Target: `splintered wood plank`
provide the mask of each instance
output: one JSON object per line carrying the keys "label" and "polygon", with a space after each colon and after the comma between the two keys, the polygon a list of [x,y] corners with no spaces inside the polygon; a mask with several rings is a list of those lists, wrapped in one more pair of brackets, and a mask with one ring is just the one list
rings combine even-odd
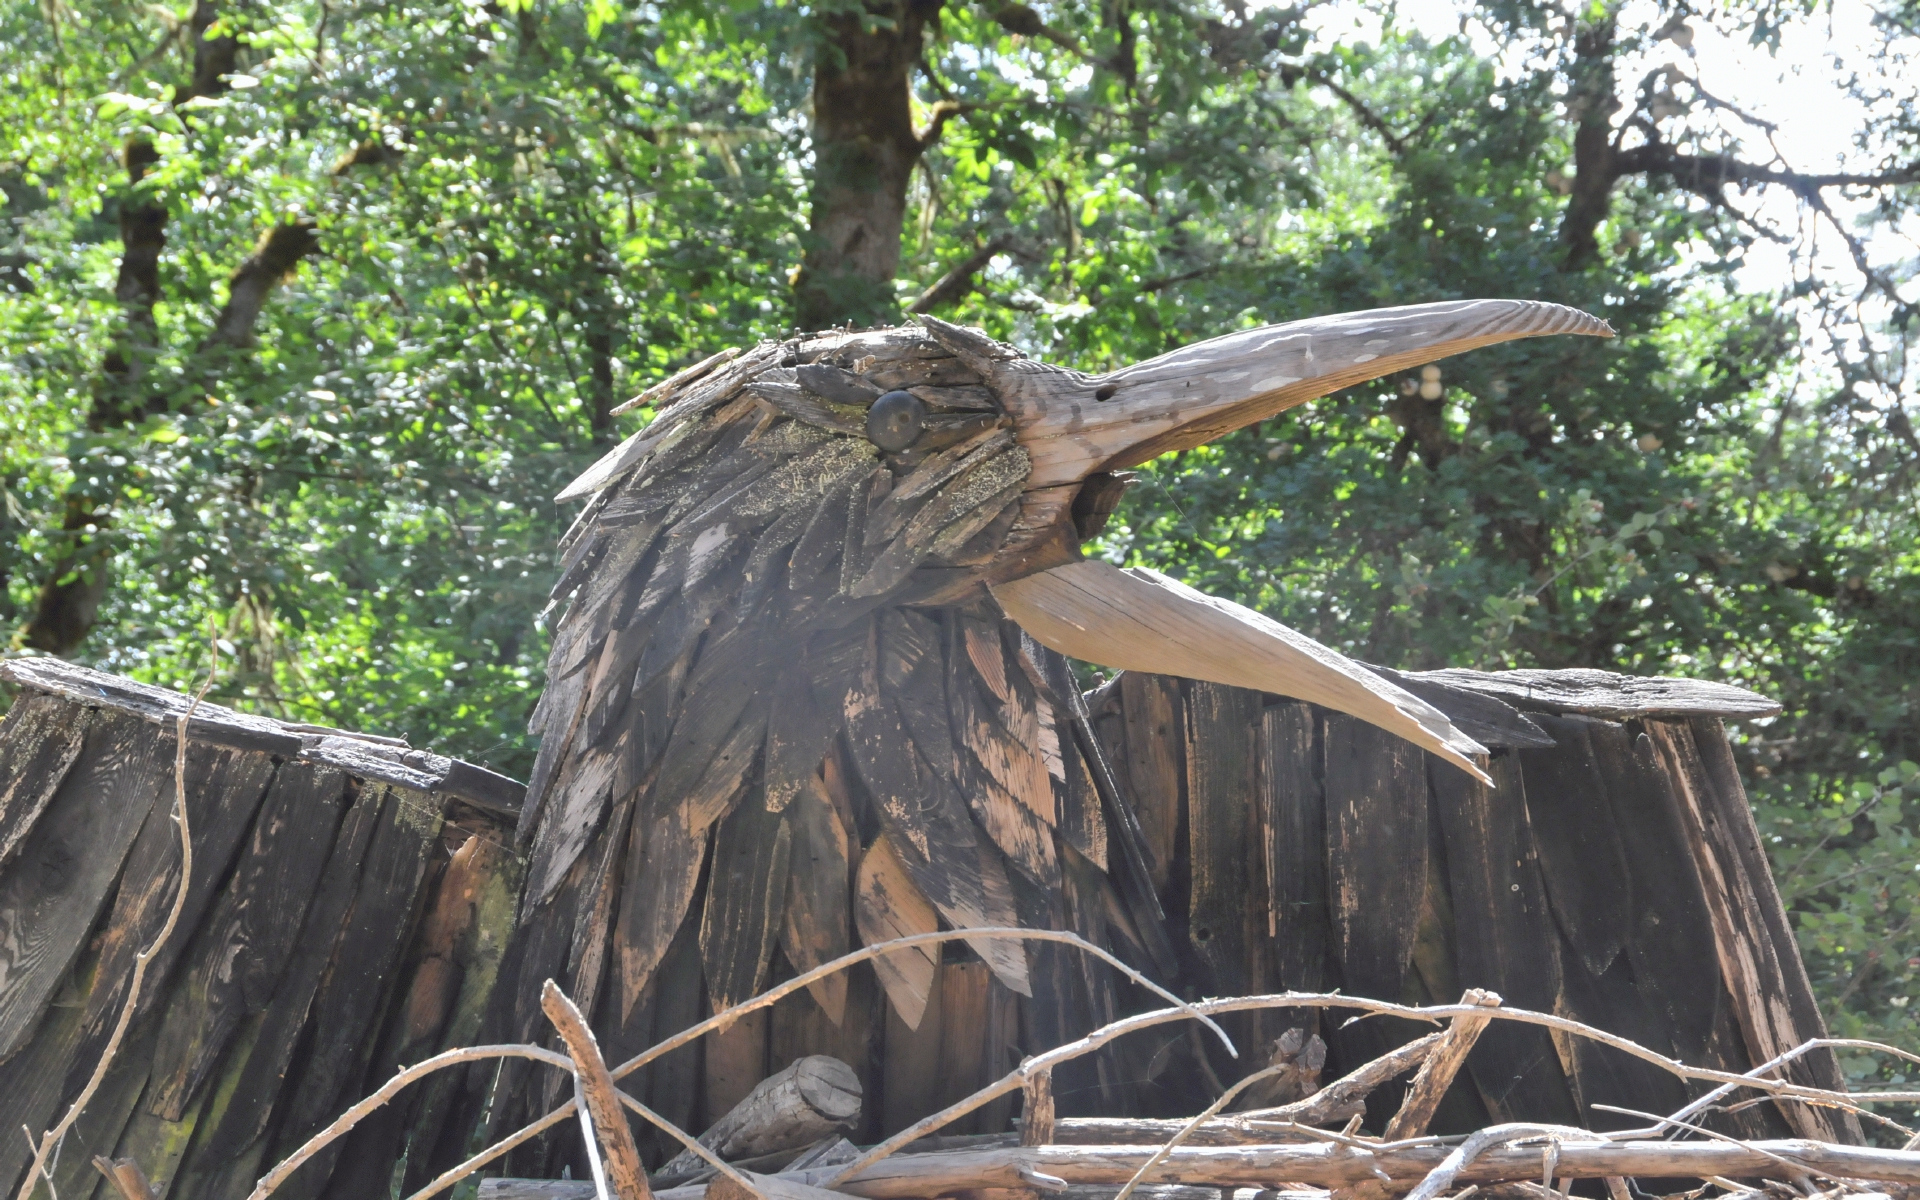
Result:
{"label": "splintered wood plank", "polygon": [[1262,905],[1249,902],[1258,894],[1252,870],[1258,845],[1252,818],[1255,797],[1256,733],[1262,719],[1259,692],[1196,681],[1186,695],[1185,747],[1188,805],[1188,854],[1191,870],[1189,937],[1197,953],[1212,971],[1206,994],[1243,995],[1253,990],[1248,968],[1250,924],[1267,925]]}
{"label": "splintered wood plank", "polygon": [[716,1012],[750,998],[762,990],[771,953],[783,923],[792,845],[792,832],[785,814],[769,812],[758,795],[749,795],[717,829],[700,937],[703,966],[710,1001]]}
{"label": "splintered wood plank", "polygon": [[1588,733],[1632,878],[1632,910],[1624,916],[1630,931],[1627,943],[1635,986],[1658,1016],[1658,1021],[1682,1062],[1704,1062],[1718,1013],[1725,1003],[1725,989],[1719,973],[1712,926],[1699,873],[1692,860],[1681,815],[1650,740],[1637,723],[1630,726],[1608,724],[1591,728]]}
{"label": "splintered wood plank", "polygon": [[[848,953],[851,939],[851,840],[820,776],[814,775],[794,796],[786,811],[793,837],[784,923],[780,943],[789,962],[801,973]],[[812,997],[832,1024],[841,1024],[845,1009],[849,973],[841,971],[807,985]]]}
{"label": "splintered wood plank", "polygon": [[[227,891],[228,868],[261,807],[276,769],[272,756],[189,741],[187,752],[187,793],[195,870],[173,934],[149,963],[139,1012],[143,1014],[154,1004],[175,963],[183,957],[211,902]],[[116,1018],[134,967],[135,956],[146,949],[166,921],[178,891],[180,862],[179,833],[170,803],[154,804],[128,857],[108,921],[102,933],[101,984],[88,995],[85,1018],[90,1038],[104,1039]],[[326,837],[308,852],[324,855]]]}
{"label": "splintered wood plank", "polygon": [[5,867],[52,799],[81,750],[96,710],[30,690],[19,696],[0,725],[0,869]]}
{"label": "splintered wood plank", "polygon": [[296,949],[260,1022],[260,1031],[237,1074],[217,1125],[207,1129],[205,1154],[210,1163],[223,1164],[236,1160],[267,1127],[286,1081],[287,1070],[347,914],[358,890],[361,870],[381,814],[384,791],[378,787],[350,788],[345,777],[338,777],[343,789],[342,802],[346,807],[296,941]]}
{"label": "splintered wood plank", "polygon": [[[861,860],[854,893],[854,919],[864,945],[872,945],[902,937],[938,931],[939,920],[934,906],[915,885],[888,836],[883,834],[868,847]],[[893,1008],[909,1028],[917,1028],[930,1002],[939,956],[938,946],[921,946],[888,953],[871,960]]]}
{"label": "splintered wood plank", "polygon": [[64,1086],[84,1034],[82,1023],[84,997],[96,978],[97,954],[85,950],[28,1039],[0,1068],[0,1120],[6,1120],[16,1136],[0,1139],[0,1183],[16,1190],[33,1156],[33,1145],[18,1130],[28,1128],[35,1139],[57,1119],[61,1104],[68,1097]]}
{"label": "splintered wood plank", "polygon": [[[1092,769],[1074,737],[1063,738],[1063,764],[1065,776],[1059,790],[1060,819],[1059,833],[1074,849],[1104,871],[1109,870],[1109,844],[1108,827]],[[1069,722],[1062,719],[1061,724],[1065,728]]]}
{"label": "splintered wood plank", "polygon": [[1621,915],[1633,911],[1632,878],[1589,733],[1605,725],[1590,718],[1537,714],[1534,718],[1556,743],[1554,748],[1517,751],[1523,770],[1532,828],[1555,917],[1591,976],[1604,975],[1624,947],[1630,931]]}
{"label": "splintered wood plank", "polygon": [[[981,837],[952,781],[921,757],[894,702],[881,690],[879,663],[870,655],[861,684],[849,694],[846,745],[894,843],[893,850],[918,889],[955,928],[1008,926],[1015,921],[1009,881],[997,851]],[[969,943],[1010,988],[1026,993],[1026,955],[1016,943],[979,939]]]}
{"label": "splintered wood plank", "polygon": [[1273,938],[1278,987],[1316,992],[1325,986],[1328,922],[1326,879],[1326,803],[1317,768],[1316,725],[1311,708],[1296,701],[1267,706],[1261,714],[1261,755],[1258,800],[1269,884],[1268,935]]}
{"label": "splintered wood plank", "polygon": [[145,1102],[151,1111],[172,1121],[180,1121],[207,1074],[225,1051],[230,1037],[243,1021],[265,1010],[292,955],[342,813],[346,776],[332,769],[291,762],[282,766],[260,808],[239,866],[193,942],[192,951],[163,1018],[161,1033],[153,1053],[154,1079]]}
{"label": "splintered wood plank", "polygon": [[1334,946],[1340,962],[1344,991],[1373,998],[1398,999],[1416,938],[1427,875],[1428,846],[1426,773],[1420,750],[1401,738],[1348,716],[1328,715],[1323,734],[1329,892]]}
{"label": "splintered wood plank", "polygon": [[[1057,819],[1053,781],[1043,754],[1033,686],[1002,658],[996,661],[988,655],[1002,652],[997,626],[985,631],[956,628],[947,653],[946,706],[951,715],[951,737],[961,768],[958,779],[974,817],[1017,869],[1042,886],[1059,886],[1059,866],[1054,848],[1053,822]],[[994,679],[984,678],[979,665],[982,660],[992,664]]]}
{"label": "splintered wood plank", "polygon": [[[403,951],[410,940],[423,876],[443,820],[430,795],[388,785],[386,803],[362,868],[358,891],[342,928],[325,982],[313,1002],[310,1020],[314,1045],[333,1048],[330,1053],[312,1056],[290,1084],[285,1121],[278,1130],[277,1149],[288,1153],[354,1099],[376,1047],[379,1026]],[[337,1142],[302,1169],[306,1180],[291,1179],[295,1197],[319,1195],[342,1148]]]}
{"label": "splintered wood plank", "polygon": [[[1550,1012],[1560,993],[1560,939],[1550,911],[1529,824],[1525,787],[1519,762],[1512,753],[1493,754],[1487,768],[1496,785],[1492,788],[1444,764],[1428,764],[1446,851],[1449,891],[1455,916],[1455,967],[1460,985],[1497,991],[1508,1005]],[[1489,1111],[1500,1121],[1537,1120],[1572,1124],[1581,1117],[1560,1067],[1552,1038],[1543,1030],[1495,1020],[1482,1034],[1468,1060],[1468,1069]]]}
{"label": "splintered wood plank", "polygon": [[171,738],[163,739],[158,728],[124,713],[101,711],[88,731],[84,750],[0,877],[0,1060],[17,1051],[76,958],[151,807],[171,800]]}
{"label": "splintered wood plank", "polygon": [[684,922],[696,892],[710,834],[689,828],[679,807],[662,803],[643,803],[632,819],[624,864],[625,879],[621,891],[615,932],[616,962],[620,977],[620,1011],[623,1020],[630,1014]]}
{"label": "splintered wood plank", "polygon": [[765,1008],[745,1015],[725,1029],[709,1034],[705,1039],[705,1071],[701,1128],[709,1127],[739,1104],[768,1074],[767,1059],[771,1015]]}
{"label": "splintered wood plank", "polygon": [[[1702,876],[1722,976],[1731,994],[1734,1017],[1755,1064],[1823,1033],[1824,1027],[1771,874],[1725,734],[1717,719],[1647,722],[1646,729],[1678,799],[1692,857]],[[1857,1142],[1861,1139],[1857,1118],[1805,1105],[1782,1104],[1779,1111],[1798,1136]],[[1832,1054],[1819,1050],[1787,1066],[1785,1078],[1815,1087],[1840,1087],[1841,1076]]]}
{"label": "splintered wood plank", "polygon": [[886,1016],[881,1099],[881,1127],[883,1136],[890,1136],[938,1108],[943,1085],[940,1077],[945,997],[941,979],[955,964],[939,963],[929,972],[926,998],[922,1011],[910,1021],[898,1002],[889,1006]]}
{"label": "splintered wood plank", "polygon": [[1178,680],[1165,676],[1126,671],[1119,677],[1125,733],[1125,768],[1155,890],[1164,894],[1175,853],[1183,797],[1181,788],[1184,772],[1179,755],[1183,741]]}
{"label": "splintered wood plank", "polygon": [[[1018,1063],[1018,1006],[1015,997],[993,977],[984,964],[967,962],[945,965],[940,983],[942,1009],[939,1078],[944,1085],[935,1107],[947,1107],[998,1079]],[[1011,1095],[999,1098],[968,1116],[971,1132],[996,1133],[1006,1130],[1014,1101]],[[953,1132],[969,1132],[966,1128],[955,1127]]]}

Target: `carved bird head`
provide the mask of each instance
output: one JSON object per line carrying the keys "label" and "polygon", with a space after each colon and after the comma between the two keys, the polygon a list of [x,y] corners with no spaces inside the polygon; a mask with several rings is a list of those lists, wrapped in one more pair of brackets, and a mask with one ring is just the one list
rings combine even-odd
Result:
{"label": "carved bird head", "polygon": [[[816,335],[716,356],[652,391],[657,418],[586,471],[559,499],[589,498],[565,541],[547,689],[533,721],[542,738],[522,830],[540,829],[528,895],[536,904],[557,888],[615,800],[644,793],[656,801],[633,812],[677,813],[674,837],[700,835],[756,786],[774,815],[805,788],[843,728],[899,854],[933,904],[956,926],[992,924],[1006,878],[973,839],[967,805],[1022,874],[1045,881],[1053,834],[1020,832],[1030,815],[1044,827],[1052,801],[1024,795],[997,829],[977,790],[1019,791],[999,750],[973,745],[969,695],[1018,711],[1027,659],[1002,639],[1006,617],[1053,651],[1107,667],[1172,674],[1299,697],[1379,725],[1477,775],[1481,748],[1432,707],[1384,677],[1256,613],[1149,572],[1083,558],[1079,546],[1112,509],[1122,469],[1211,439],[1352,384],[1496,342],[1555,333],[1611,335],[1605,322],[1556,304],[1473,300],[1387,309],[1256,328],[1200,343],[1105,375],[1091,376],[1034,361],[976,331],[927,318],[917,327]],[[619,937],[647,975],[695,891],[692,876],[645,902],[672,912]],[[1007,952],[980,947],[1004,979],[1019,974]],[[703,931],[727,924],[710,893]]]}
{"label": "carved bird head", "polygon": [[[1444,716],[1387,680],[1239,605],[1195,592],[1149,571],[1126,572],[1081,557],[1079,543],[1103,525],[1126,482],[1117,472],[1170,451],[1191,448],[1344,387],[1497,342],[1560,333],[1612,336],[1607,323],[1571,308],[1538,302],[1487,300],[1407,306],[1304,320],[1232,333],[1097,377],[1037,362],[979,332],[927,317],[921,327],[824,335],[707,360],[706,373],[670,388],[655,422],[599,461],[558,498],[595,497],[573,533],[573,567],[556,596],[579,578],[589,531],[661,524],[675,550],[649,574],[656,588],[696,587],[707,571],[750,541],[756,550],[736,601],[782,605],[773,576],[784,571],[784,592],[806,596],[790,630],[885,605],[952,603],[984,589],[1042,644],[1097,665],[1181,675],[1295,696],[1370,720],[1469,770],[1480,747],[1453,729]],[[637,557],[598,570],[638,569]]]}

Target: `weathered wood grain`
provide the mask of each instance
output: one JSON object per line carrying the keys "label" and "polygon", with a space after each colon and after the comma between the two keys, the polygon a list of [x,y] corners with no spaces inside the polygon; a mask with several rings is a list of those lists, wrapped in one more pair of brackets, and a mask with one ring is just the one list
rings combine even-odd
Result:
{"label": "weathered wood grain", "polygon": [[284,1085],[295,1048],[359,887],[360,875],[383,808],[384,788],[374,785],[346,790],[342,800],[346,807],[320,877],[321,885],[309,902],[296,944],[298,948],[273,995],[248,1054],[236,1057],[238,1068],[219,1122],[203,1133],[204,1153],[211,1163],[225,1164],[239,1157],[268,1127]]}
{"label": "weathered wood grain", "polygon": [[146,1104],[157,1115],[179,1122],[240,1024],[267,1008],[296,945],[338,825],[347,781],[338,771],[285,763],[262,802],[244,854],[231,881],[195,937],[184,975],[167,1008],[153,1056],[154,1080]]}
{"label": "weathered wood grain", "polygon": [[[1732,995],[1735,1018],[1751,1055],[1762,1061],[1817,1035],[1821,1023],[1803,965],[1792,951],[1795,945],[1725,735],[1714,720],[1688,721],[1650,721],[1645,728],[1674,788],[1696,867],[1701,871],[1722,975]],[[1855,1118],[1804,1105],[1779,1105],[1789,1125],[1804,1136],[1855,1142],[1862,1141]],[[1841,1084],[1836,1062],[1818,1051],[1789,1066],[1788,1077],[1826,1088]]]}
{"label": "weathered wood grain", "polygon": [[[85,1007],[89,1043],[103,1045],[121,1006],[137,955],[149,946],[165,922],[177,893],[180,863],[179,835],[172,804],[154,804],[125,862],[111,911],[101,935],[100,985],[90,990]],[[271,757],[190,741],[187,754],[187,800],[196,869],[175,928],[195,931],[226,878],[235,852],[253,822],[276,769]],[[138,1012],[149,1011],[189,943],[187,934],[176,934],[161,946],[147,969],[145,991]],[[80,1054],[69,1079],[69,1092],[77,1093],[91,1067],[91,1055]],[[156,730],[166,743],[173,740]]]}
{"label": "weathered wood grain", "polygon": [[1331,714],[1325,720],[1323,738],[1329,901],[1333,943],[1345,989],[1364,996],[1398,996],[1415,941],[1427,875],[1427,787],[1424,765],[1416,749],[1402,740],[1354,718]]}
{"label": "weathered wood grain", "polygon": [[1518,754],[1524,777],[1530,824],[1555,918],[1590,974],[1597,976],[1607,971],[1625,945],[1631,929],[1623,917],[1632,911],[1632,876],[1589,733],[1610,728],[1588,717],[1541,715],[1536,719],[1557,744],[1552,750],[1521,750]]}
{"label": "weathered wood grain", "polygon": [[787,816],[769,811],[758,796],[750,796],[716,829],[712,867],[700,935],[703,964],[709,997],[715,1012],[730,1007],[762,991],[771,954],[783,925],[793,838]]}
{"label": "weathered wood grain", "polygon": [[1253,926],[1265,932],[1264,880],[1256,888],[1254,876],[1260,842],[1252,817],[1257,758],[1255,739],[1261,716],[1259,693],[1197,681],[1186,691],[1184,759],[1187,767],[1188,859],[1190,864],[1189,937],[1195,950],[1211,971],[1205,994],[1238,995],[1253,991],[1248,962]]}
{"label": "weathered wood grain", "polygon": [[771,1015],[765,1008],[744,1015],[730,1026],[705,1037],[700,1128],[710,1127],[739,1105],[768,1074]]}
{"label": "weathered wood grain", "polygon": [[[799,1149],[850,1130],[859,1120],[864,1102],[860,1079],[848,1065],[825,1055],[803,1057],[759,1082],[749,1094],[699,1136],[699,1143],[729,1162],[786,1150]],[[705,1163],[687,1150],[658,1169],[661,1177],[691,1175]]]}
{"label": "weathered wood grain", "polygon": [[122,712],[101,712],[89,730],[80,756],[0,877],[0,1059],[15,1054],[80,952],[84,937],[105,904],[127,854],[152,806],[172,800],[170,756],[152,726]]}
{"label": "weathered wood grain", "polygon": [[1325,840],[1327,806],[1316,768],[1319,762],[1315,719],[1309,707],[1294,701],[1266,707],[1261,713],[1258,805],[1269,891],[1268,936],[1274,940],[1278,986],[1298,990],[1320,990],[1324,984],[1328,929]]}
{"label": "weathered wood grain", "polygon": [[[784,921],[779,942],[790,964],[803,973],[849,952],[852,921],[850,888],[853,842],[828,794],[826,782],[816,774],[795,795],[785,811],[793,836]],[[810,993],[833,1024],[840,1024],[844,1015],[848,982],[846,972],[839,972],[808,985]]]}
{"label": "weathered wood grain", "polygon": [[633,816],[624,861],[625,880],[622,885],[615,933],[622,1016],[630,1013],[667,953],[670,944],[683,923],[696,892],[708,841],[708,832],[691,830],[678,806],[646,804]]}
{"label": "weathered wood grain", "polygon": [[[1494,787],[1438,766],[1429,771],[1446,850],[1450,897],[1455,914],[1455,965],[1461,984],[1497,991],[1508,1004],[1542,1011],[1551,1008],[1560,992],[1560,943],[1549,906],[1529,823],[1525,782],[1516,756],[1500,752],[1489,760]],[[1561,1070],[1553,1041],[1545,1031],[1497,1021],[1477,1042],[1467,1067],[1489,1112],[1501,1121],[1536,1120],[1573,1125],[1581,1117]]]}
{"label": "weathered wood grain", "polygon": [[[937,931],[939,922],[934,906],[915,886],[888,835],[881,835],[867,848],[861,860],[854,892],[854,919],[864,945],[872,945],[906,936]],[[939,961],[937,947],[914,947],[888,953],[873,960],[873,967],[894,1009],[909,1028],[918,1028],[929,1004]]]}
{"label": "weathered wood grain", "polygon": [[1454,669],[1408,673],[1414,681],[1428,680],[1451,688],[1493,696],[1528,712],[1552,712],[1615,719],[1639,717],[1708,717],[1739,718],[1777,715],[1779,703],[1743,688],[1705,680],[1667,677],[1644,677],[1584,668],[1549,670],[1530,669],[1488,672]]}
{"label": "weathered wood grain", "polygon": [[1164,892],[1174,860],[1178,827],[1183,803],[1184,764],[1179,756],[1184,743],[1178,684],[1170,677],[1127,671],[1119,676],[1122,699],[1126,774],[1155,890]]}
{"label": "weathered wood grain", "polygon": [[0,870],[7,865],[60,786],[80,752],[94,711],[31,690],[20,696],[0,724]]}

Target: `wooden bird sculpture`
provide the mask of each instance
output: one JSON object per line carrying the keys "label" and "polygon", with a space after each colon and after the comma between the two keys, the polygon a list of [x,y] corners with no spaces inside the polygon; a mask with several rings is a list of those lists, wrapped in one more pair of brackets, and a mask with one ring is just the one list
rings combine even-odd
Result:
{"label": "wooden bird sculpture", "polygon": [[[646,1028],[621,1034],[659,982],[671,947],[695,941],[707,1008],[718,1011],[763,989],[776,951],[803,970],[865,943],[937,927],[1052,926],[1113,945],[1165,980],[1179,975],[1137,827],[1113,786],[1067,660],[1177,675],[1301,698],[1374,724],[1479,777],[1481,748],[1435,709],[1388,679],[1256,613],[1142,569],[1123,570],[1079,552],[1117,502],[1127,466],[1214,439],[1323,394],[1484,345],[1545,334],[1611,335],[1605,322],[1561,305],[1490,299],[1392,308],[1243,330],[1096,377],[1036,362],[976,331],[924,317],[919,327],[815,335],[715,357],[654,389],[658,415],[561,493],[588,501],[565,538],[546,690],[531,724],[541,743],[519,831],[531,854],[513,967],[497,1002],[518,1038],[540,1037],[540,982],[558,978],[614,1047],[646,1045]],[[1049,949],[980,938],[971,946],[1003,987],[1032,1000],[1024,1025],[1033,1044],[1076,1037],[1115,1003],[1099,967],[1035,970]],[[940,951],[877,962],[886,997],[907,1026],[918,1025]],[[816,984],[812,994],[832,1023],[844,1018],[845,977]]]}

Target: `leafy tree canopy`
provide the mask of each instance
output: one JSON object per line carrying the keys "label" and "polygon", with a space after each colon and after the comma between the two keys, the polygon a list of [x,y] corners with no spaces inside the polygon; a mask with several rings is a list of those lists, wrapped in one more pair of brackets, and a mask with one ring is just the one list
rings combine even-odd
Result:
{"label": "leafy tree canopy", "polygon": [[[1616,341],[1523,342],[1362,387],[1149,467],[1098,548],[1243,600],[1365,659],[1401,666],[1593,666],[1727,678],[1782,698],[1787,715],[1740,731],[1750,784],[1836,1029],[1920,1041],[1907,999],[1920,984],[1920,813],[1920,522],[1914,499],[1912,214],[1920,172],[1913,2],[1879,0],[1857,59],[1837,63],[1861,115],[1832,136],[1848,165],[1788,161],[1687,53],[1696,37],[1734,38],[1762,66],[1781,45],[1822,36],[1835,14],[1799,0],[1500,0],[1462,9],[1458,35],[1428,38],[1379,6],[1361,34],[1310,6],[1248,8],[1237,0],[827,0],[807,6],[577,0],[200,0],[184,5],[0,0],[0,637],[175,686],[204,671],[209,622],[233,654],[222,698],[296,719],[392,732],[514,772],[530,761],[524,720],[540,687],[551,548],[571,516],[548,497],[649,410],[613,411],[645,386],[724,347],[827,324],[937,311],[1069,365],[1098,370],[1248,324],[1377,305],[1502,294],[1579,304],[1615,323]],[[1740,267],[1764,251],[1791,263],[1791,283],[1755,291]]]}

